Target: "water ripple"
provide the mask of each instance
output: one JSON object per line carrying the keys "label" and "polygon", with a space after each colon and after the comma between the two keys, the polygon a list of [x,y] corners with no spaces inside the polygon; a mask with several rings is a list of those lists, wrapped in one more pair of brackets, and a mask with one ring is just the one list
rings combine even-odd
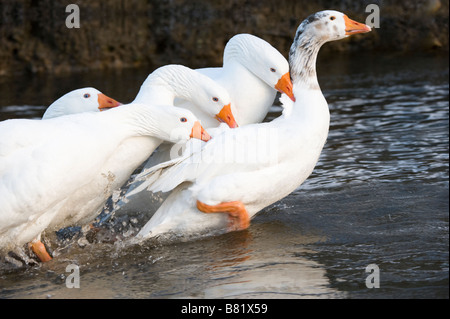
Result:
{"label": "water ripple", "polygon": [[357,183],[370,180],[387,181],[410,181],[418,179],[424,181],[445,183],[448,179],[448,139],[449,122],[448,84],[430,85],[419,85],[412,83],[365,89],[357,88],[353,90],[346,89],[346,95],[342,95],[341,89],[333,90],[327,92],[331,113],[331,126],[328,140],[314,173],[303,187],[309,188],[324,187],[337,187],[350,183]]}

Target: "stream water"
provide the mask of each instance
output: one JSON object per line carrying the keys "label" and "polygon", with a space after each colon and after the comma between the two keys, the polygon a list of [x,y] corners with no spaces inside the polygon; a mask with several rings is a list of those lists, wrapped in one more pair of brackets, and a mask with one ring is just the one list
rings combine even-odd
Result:
{"label": "stream water", "polygon": [[[185,242],[174,241],[167,243],[148,242],[142,245],[124,248],[119,242],[97,241],[91,243],[76,236],[53,244],[63,246],[58,257],[46,264],[16,268],[3,261],[0,265],[0,298],[448,298],[449,268],[449,169],[449,79],[448,56],[393,56],[352,54],[333,58],[319,58],[318,67],[319,82],[331,110],[330,134],[316,169],[306,182],[289,196],[259,213],[247,230]],[[47,105],[66,92],[79,87],[93,86],[115,99],[125,102],[131,101],[150,70],[141,69],[54,76],[41,75],[0,78],[0,120],[23,117],[34,118],[41,116]],[[112,228],[123,236],[139,227],[138,217],[125,216],[111,221]],[[66,284],[71,272],[66,270],[67,265],[76,265],[80,272],[80,288],[69,289]],[[379,288],[368,288],[366,281],[377,273],[366,272],[366,266],[374,264],[379,268]],[[279,115],[280,107],[275,104],[268,117],[268,121]]]}

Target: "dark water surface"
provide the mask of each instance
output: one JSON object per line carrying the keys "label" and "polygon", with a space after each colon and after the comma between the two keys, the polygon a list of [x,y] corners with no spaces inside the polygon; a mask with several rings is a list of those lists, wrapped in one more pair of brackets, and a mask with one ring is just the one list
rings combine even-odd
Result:
{"label": "dark water surface", "polygon": [[[319,81],[330,106],[331,116],[330,134],[319,163],[310,178],[294,193],[258,214],[248,230],[186,242],[155,243],[149,242],[141,246],[123,247],[121,240],[114,243],[89,243],[83,238],[68,240],[57,258],[47,264],[17,269],[4,265],[0,269],[0,298],[334,298],[448,298],[449,260],[449,174],[449,79],[448,56],[384,56],[352,54],[352,56],[320,59],[318,65]],[[20,117],[34,118],[42,115],[47,105],[64,93],[79,87],[93,86],[121,102],[131,101],[150,70],[124,70],[124,71],[52,77],[38,76],[0,79],[0,119]],[[65,269],[70,264],[78,265],[80,270],[80,288],[67,289],[66,280],[71,273]],[[366,288],[366,269],[371,263],[379,267],[379,288]],[[139,225],[131,218],[117,221],[122,236],[126,236]],[[275,105],[267,120],[278,116],[280,108]]]}

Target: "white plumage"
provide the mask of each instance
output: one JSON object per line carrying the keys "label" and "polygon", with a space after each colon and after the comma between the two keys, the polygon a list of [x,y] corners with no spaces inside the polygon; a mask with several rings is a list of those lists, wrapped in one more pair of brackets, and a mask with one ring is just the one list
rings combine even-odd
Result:
{"label": "white plumage", "polygon": [[[275,99],[277,90],[288,94],[292,98],[292,85],[289,74],[289,64],[282,54],[266,41],[258,37],[248,34],[239,34],[232,37],[225,47],[222,67],[217,67],[197,69],[198,72],[207,76],[226,89],[230,95],[232,107],[232,112],[236,121],[239,126],[262,122],[266,116]],[[212,136],[216,135],[219,122],[210,116],[203,116],[204,112],[191,102],[175,99],[175,105],[189,109],[201,119],[204,126]],[[140,188],[140,181],[135,181],[130,184],[127,203],[119,203],[122,210],[129,211],[141,209],[145,198],[133,189]],[[159,148],[145,164],[144,170],[170,159],[169,153],[172,146],[164,143]]]}
{"label": "white plumage", "polygon": [[103,111],[120,105],[122,104],[105,95],[97,89],[88,87],[75,90],[68,93],[58,99],[49,106],[43,115],[43,119],[48,119],[61,116],[86,112],[94,112]]}
{"label": "white plumage", "polygon": [[[296,103],[283,96],[282,100],[285,111],[283,115],[269,123],[254,124],[226,131],[184,158],[165,163],[141,174],[138,178],[147,179],[143,186],[148,186],[151,191],[173,191],[146,225],[140,231],[134,240],[138,241],[168,233],[187,235],[198,235],[205,232],[230,230],[226,214],[211,213],[214,207],[222,208],[224,204],[231,203],[242,212],[244,206],[248,218],[252,218],[258,211],[283,198],[300,186],[312,172],[318,160],[328,134],[330,117],[327,103],[320,89],[317,78],[315,65],[318,52],[322,44],[328,41],[340,39],[354,33],[370,31],[368,27],[362,24],[356,24],[340,12],[332,11],[323,11],[313,15],[300,25],[290,52],[291,73],[293,81],[293,91]],[[255,161],[256,155],[268,147],[267,158]],[[194,157],[202,159],[199,163],[195,163]],[[268,143],[268,136],[274,142]]]}
{"label": "white plumage", "polygon": [[[140,104],[130,104],[105,112],[90,112],[58,117],[42,121],[19,119],[0,122],[0,196],[2,203],[0,207],[0,249],[12,249],[36,238],[46,229],[57,228],[79,222],[88,222],[98,213],[91,208],[106,201],[117,183],[118,176],[113,172],[104,169],[113,157],[117,161],[117,150],[129,139],[150,136],[174,142],[189,139],[197,119],[190,111],[168,106],[152,106]],[[113,163],[118,167],[128,165],[125,157],[122,162]]]}
{"label": "white plumage", "polygon": [[[279,90],[292,96],[292,86],[289,79],[289,64],[282,54],[266,41],[258,37],[248,34],[238,34],[231,38],[225,47],[222,67],[197,69],[197,71],[208,76],[224,87],[230,93],[232,104],[236,108],[235,118],[239,126],[262,122],[266,116],[275,99],[277,90]],[[192,110],[193,106],[189,103],[185,103],[181,105],[175,104]],[[209,123],[205,123],[205,128],[216,127],[217,124],[209,126]],[[194,109],[194,114],[197,114]]]}

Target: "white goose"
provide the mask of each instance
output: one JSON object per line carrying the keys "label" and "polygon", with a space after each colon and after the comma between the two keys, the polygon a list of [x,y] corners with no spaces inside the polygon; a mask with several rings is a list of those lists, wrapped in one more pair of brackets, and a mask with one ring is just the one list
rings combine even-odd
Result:
{"label": "white goose", "polygon": [[[138,103],[167,104],[173,104],[175,100],[182,102],[179,106],[184,108],[188,107],[199,119],[206,129],[217,127],[221,122],[226,124],[231,128],[238,127],[234,115],[235,111],[230,98],[228,91],[214,80],[192,69],[179,65],[168,65],[160,68],[151,73],[142,85],[139,92],[134,101]],[[170,152],[173,145],[154,138],[140,138],[127,142],[117,154],[122,160],[113,162],[122,163],[126,158],[130,163],[129,168],[120,180],[122,186],[133,172],[146,160],[150,157],[155,149],[159,147],[158,151],[147,161],[145,167],[149,167],[166,160],[170,160]],[[119,211],[136,211],[142,209],[139,198],[130,198],[126,201],[118,201],[115,213]],[[137,182],[129,185],[129,189],[133,189],[141,184]],[[111,170],[115,172],[119,168]]]}
{"label": "white goose", "polygon": [[[273,104],[277,91],[284,93],[294,100],[292,92],[292,84],[289,73],[289,64],[280,52],[263,39],[249,34],[239,34],[232,37],[225,46],[222,67],[217,67],[197,69],[197,71],[209,77],[224,87],[230,95],[233,107],[233,113],[237,123],[233,127],[262,122]],[[201,119],[203,125],[213,136],[220,133],[223,129],[213,129],[220,124],[210,116],[201,116],[205,113],[192,103],[175,99],[175,105],[190,110]],[[145,202],[144,196],[148,198],[148,194],[132,191],[141,185],[140,181],[135,180],[129,187],[129,192],[126,196],[127,202],[120,202],[121,209],[131,211],[140,209],[140,203]],[[147,169],[170,159],[169,153],[172,145],[163,144],[146,163],[143,170]]]}
{"label": "white goose", "polygon": [[128,138],[149,136],[169,141],[176,142],[195,137],[208,141],[209,137],[193,114],[188,110],[171,107],[130,104],[104,112],[90,112],[58,117],[42,121],[19,119],[0,122],[0,250],[13,250],[33,240],[32,248],[41,261],[47,261],[51,258],[40,241],[40,233],[51,227],[61,226],[66,222],[85,218],[90,212],[83,213],[83,206],[110,191],[104,181],[113,183],[114,177],[110,175],[103,176],[105,165]]}
{"label": "white goose", "polygon": [[205,128],[218,126],[222,122],[233,128],[237,126],[233,112],[234,106],[231,105],[231,99],[228,91],[222,86],[215,81],[187,67],[180,65],[167,65],[157,69],[149,75],[142,85],[133,103],[142,103],[155,105],[160,104],[166,105],[174,103],[175,99],[189,103],[195,111],[194,113]]}
{"label": "white goose", "polygon": [[[277,91],[285,93],[293,100],[292,85],[289,74],[289,64],[282,54],[266,41],[258,37],[248,34],[238,34],[231,38],[224,49],[223,63],[223,67],[197,69],[197,71],[210,77],[227,89],[231,97],[232,103],[236,109],[235,117],[239,126],[262,122],[266,116],[274,102]],[[177,105],[175,105],[190,109],[196,114],[194,107],[190,104]],[[205,127],[209,128],[205,122]]]}
{"label": "white goose", "polygon": [[[84,186],[74,191],[58,206],[49,222],[47,229],[56,229],[77,224],[82,225],[90,222],[96,217],[112,193],[126,183],[133,172],[147,159],[163,140],[157,135],[149,136],[131,136],[117,144],[113,153],[103,162],[102,166],[90,180],[85,182]],[[229,125],[233,125],[234,120],[230,105],[230,99],[227,91],[211,79],[181,65],[168,65],[155,70],[145,81],[133,103],[142,103],[154,105],[158,105],[162,108],[171,108],[176,97],[202,106],[206,113],[213,117],[218,116],[223,116],[223,121],[228,121]],[[0,237],[7,239],[2,240],[8,242],[12,237],[8,234],[4,236],[0,232]],[[5,245],[0,238],[0,248]],[[42,245],[38,240],[35,245]]]}
{"label": "white goose", "polygon": [[[67,213],[57,215],[52,222],[51,228],[63,227],[77,224],[82,225],[92,221],[99,213],[110,196],[127,182],[133,173],[154,151],[164,140],[155,136],[134,136],[123,141],[105,163],[96,178],[84,188],[73,194],[61,210]],[[141,103],[155,106],[159,105],[163,108],[172,107],[175,98],[186,100],[202,108],[211,118],[223,116],[223,121],[227,121],[229,125],[233,125],[234,119],[230,105],[230,99],[227,91],[212,80],[189,68],[179,65],[167,65],[157,69],[149,75],[142,85],[133,103]]]}
{"label": "white goose", "polygon": [[83,88],[72,91],[66,94],[55,101],[48,107],[43,116],[42,119],[48,119],[65,115],[87,112],[102,111],[119,106],[122,104],[107,96],[95,88],[86,87],[88,88]]}
{"label": "white goose", "polygon": [[[316,60],[319,49],[326,42],[344,38],[352,34],[370,31],[370,27],[352,20],[342,13],[329,10],[313,14],[300,24],[290,51],[290,63],[295,103],[283,96],[284,111],[282,116],[269,123],[249,125],[226,131],[206,144],[201,151],[192,155],[186,155],[184,159],[161,164],[140,176],[147,179],[151,191],[173,191],[159,209],[134,238],[137,242],[163,234],[172,233],[190,235],[217,230],[233,230],[244,229],[249,226],[250,220],[257,212],[291,193],[311,174],[318,160],[328,134],[330,117],[327,103],[320,89],[316,74]],[[265,158],[264,154],[271,154],[272,158]]]}

